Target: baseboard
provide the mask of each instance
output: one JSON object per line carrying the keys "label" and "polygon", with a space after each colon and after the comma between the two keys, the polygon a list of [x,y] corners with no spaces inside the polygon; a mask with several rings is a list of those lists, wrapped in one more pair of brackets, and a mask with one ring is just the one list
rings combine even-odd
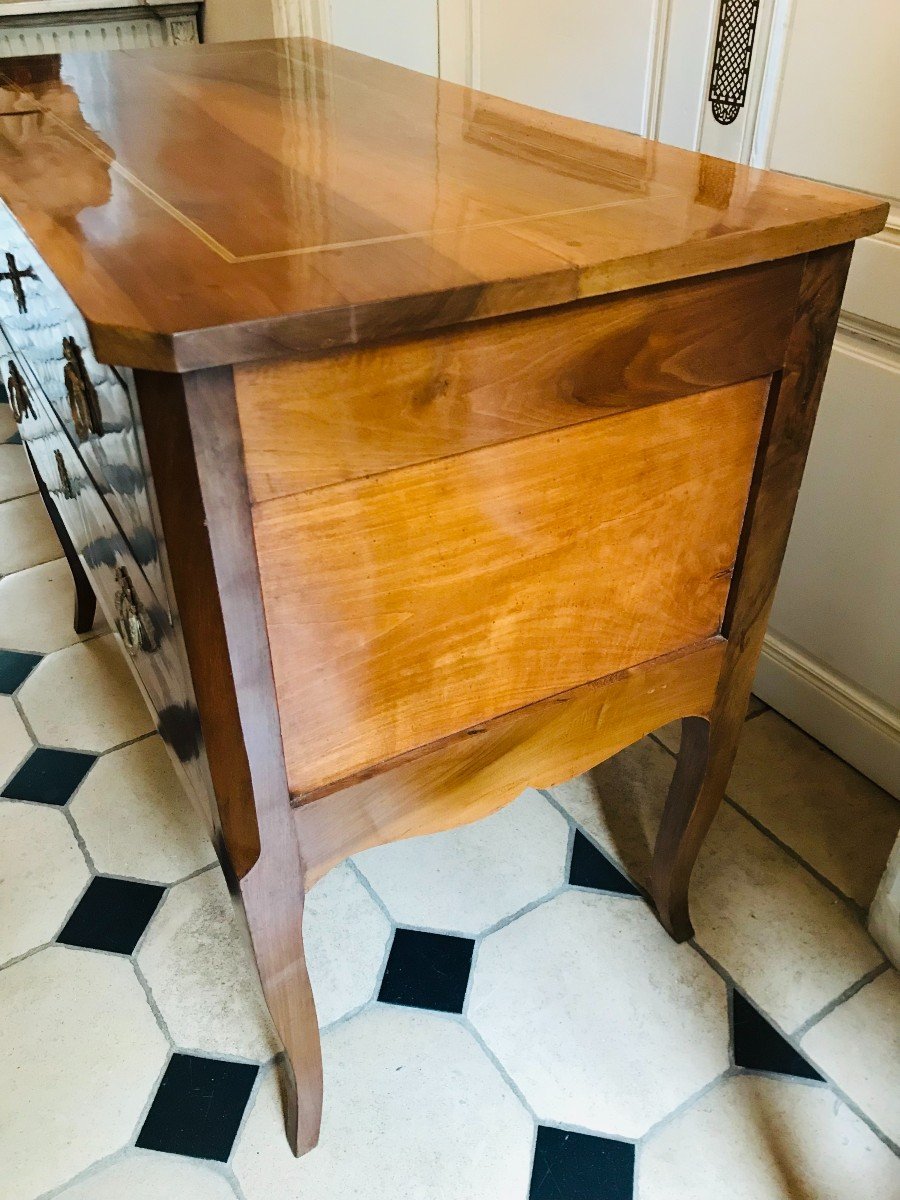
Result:
{"label": "baseboard", "polygon": [[896,797],[900,797],[900,712],[881,702],[793,644],[770,632],[766,637],[753,689],[764,701]]}

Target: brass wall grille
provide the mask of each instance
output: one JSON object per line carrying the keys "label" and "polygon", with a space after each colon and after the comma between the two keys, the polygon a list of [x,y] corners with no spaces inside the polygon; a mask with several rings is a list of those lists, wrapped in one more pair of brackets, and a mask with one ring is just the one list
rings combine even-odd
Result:
{"label": "brass wall grille", "polygon": [[709,96],[715,120],[724,126],[734,122],[745,102],[752,54],[761,0],[721,0]]}

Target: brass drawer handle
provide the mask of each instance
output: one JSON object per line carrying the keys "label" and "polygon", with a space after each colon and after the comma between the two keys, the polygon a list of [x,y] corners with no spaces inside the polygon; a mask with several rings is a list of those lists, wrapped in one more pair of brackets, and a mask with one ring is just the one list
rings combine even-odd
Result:
{"label": "brass drawer handle", "polygon": [[34,418],[36,414],[31,401],[26,383],[18,368],[14,362],[10,361],[9,368],[8,384],[7,388],[10,404],[14,418],[19,425],[26,416]]}
{"label": "brass drawer handle", "polygon": [[92,434],[102,437],[103,429],[98,395],[84,364],[80,348],[72,337],[64,337],[62,345],[63,354],[66,361],[64,371],[65,384],[75,431],[80,440],[85,440]]}
{"label": "brass drawer handle", "polygon": [[133,655],[139,650],[149,654],[158,649],[159,643],[158,637],[149,614],[138,598],[126,569],[118,566],[115,571],[115,578],[119,586],[115,594],[116,620],[116,627],[129,651]]}
{"label": "brass drawer handle", "polygon": [[12,285],[19,312],[23,314],[27,312],[27,301],[21,281],[24,278],[37,279],[34,270],[30,267],[19,269],[12,253],[6,252],[7,272],[0,272],[0,280],[9,280]]}
{"label": "brass drawer handle", "polygon": [[68,499],[75,499],[75,494],[67,468],[61,452],[58,449],[53,451],[58,471],[61,494]]}

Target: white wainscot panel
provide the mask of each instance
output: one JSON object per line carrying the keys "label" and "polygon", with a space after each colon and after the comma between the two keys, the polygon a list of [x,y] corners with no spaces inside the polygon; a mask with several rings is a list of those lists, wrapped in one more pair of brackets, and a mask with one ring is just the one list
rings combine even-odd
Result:
{"label": "white wainscot panel", "polygon": [[639,133],[653,104],[654,80],[662,47],[657,45],[658,18],[665,5],[655,0],[530,0],[475,0],[473,34],[475,84],[488,92],[578,118]]}
{"label": "white wainscot panel", "polygon": [[844,299],[844,308],[846,312],[900,331],[900,240],[895,241],[896,233],[860,240],[856,245]]}
{"label": "white wainscot panel", "polygon": [[892,793],[900,796],[900,624],[897,620],[897,597],[900,593],[900,489],[897,474],[897,447],[900,442],[900,360],[886,350],[845,334],[838,335],[768,634],[753,688],[763,699]]}
{"label": "white wainscot panel", "polygon": [[409,68],[434,75],[438,74],[438,0],[379,0],[378,4],[367,0],[331,0],[331,41],[340,46]]}
{"label": "white wainscot panel", "polygon": [[699,148],[699,134],[708,95],[711,48],[719,7],[718,0],[670,0],[665,63],[659,118],[656,133],[661,141],[690,149]]}
{"label": "white wainscot panel", "polygon": [[900,624],[897,620],[897,599],[900,594],[900,492],[897,469],[897,448],[900,443],[900,366],[886,354],[869,353],[863,341],[840,334],[834,350],[771,621],[773,629],[883,701],[900,708]]}
{"label": "white wainscot panel", "polygon": [[894,0],[795,0],[770,163],[774,168],[900,199],[900,70],[897,65],[900,45],[900,3]]}

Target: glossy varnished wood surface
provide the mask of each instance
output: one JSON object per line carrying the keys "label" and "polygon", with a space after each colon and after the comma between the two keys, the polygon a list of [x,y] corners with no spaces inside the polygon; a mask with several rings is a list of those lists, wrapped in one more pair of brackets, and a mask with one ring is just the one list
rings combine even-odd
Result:
{"label": "glossy varnished wood surface", "polygon": [[241,365],[234,373],[250,496],[256,502],[454,454],[772,373],[780,367],[792,322],[803,259],[793,259],[557,308],[546,312],[467,325],[433,335],[314,358]]}
{"label": "glossy varnished wood surface", "polygon": [[0,65],[0,194],[83,315],[99,359],[122,366],[186,369],[369,341],[790,256],[869,234],[884,225],[887,206],[870,198],[666,147],[643,139],[519,106],[307,39],[13,60]]}
{"label": "glossy varnished wood surface", "polygon": [[768,387],[762,379],[645,408],[261,504],[253,509],[254,531],[291,795],[314,796],[339,781],[516,708],[694,643],[718,631],[726,600]]}

